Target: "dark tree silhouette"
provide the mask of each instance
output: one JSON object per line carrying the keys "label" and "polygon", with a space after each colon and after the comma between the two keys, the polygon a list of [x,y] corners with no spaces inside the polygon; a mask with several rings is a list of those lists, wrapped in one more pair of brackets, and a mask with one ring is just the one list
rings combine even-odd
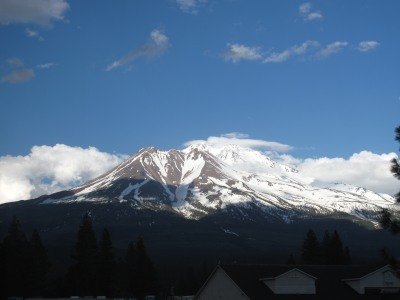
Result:
{"label": "dark tree silhouette", "polygon": [[0,240],[0,299],[2,299],[6,297],[5,292],[5,285],[4,287],[6,274],[5,271],[5,254],[3,248],[3,244]]}
{"label": "dark tree silhouette", "polygon": [[335,230],[332,236],[331,241],[331,251],[330,251],[332,255],[330,258],[329,264],[337,265],[344,264],[345,262],[345,258],[343,246],[341,239],[339,235],[336,230]]}
{"label": "dark tree silhouette", "polygon": [[75,260],[75,264],[70,268],[68,276],[71,285],[72,293],[80,296],[91,295],[95,295],[97,286],[96,281],[97,259],[97,244],[95,235],[92,226],[92,222],[88,212],[82,217],[82,222],[79,228],[78,236],[74,253],[71,257]]}
{"label": "dark tree silhouette", "polygon": [[318,264],[319,262],[319,258],[320,248],[318,240],[313,230],[310,229],[307,233],[306,237],[303,242],[302,249],[302,259],[305,264]]}
{"label": "dark tree silhouette", "polygon": [[[388,230],[396,235],[400,235],[400,217],[392,212],[386,209],[385,208],[382,212],[380,223],[383,228]],[[400,260],[396,259],[394,256],[390,255],[385,248],[382,252],[383,255],[388,261],[399,277],[400,277]],[[392,162],[391,171],[395,178],[400,179],[400,161],[393,157]],[[395,140],[400,143],[400,126],[395,129]],[[398,205],[400,202],[400,190],[395,196]]]}
{"label": "dark tree silhouette", "polygon": [[157,287],[156,278],[156,272],[152,262],[149,257],[147,253],[143,238],[139,237],[136,243],[136,267],[137,289],[137,296],[141,298],[148,293],[156,292],[155,291]]}
{"label": "dark tree silhouette", "polygon": [[28,242],[25,235],[21,229],[18,219],[14,216],[9,226],[8,232],[3,241],[2,249],[3,265],[1,272],[5,275],[3,279],[3,292],[4,296],[27,296],[27,276],[26,267],[28,264],[27,258]]}
{"label": "dark tree silhouette", "polygon": [[45,291],[46,283],[46,276],[50,266],[48,259],[46,250],[42,243],[40,236],[37,230],[34,230],[32,235],[29,241],[28,254],[28,263],[26,271],[27,273],[27,288],[29,296],[42,296]]}
{"label": "dark tree silhouette", "polygon": [[97,276],[98,290],[99,294],[110,297],[110,296],[114,295],[114,288],[115,280],[114,282],[115,268],[115,264],[114,253],[110,235],[107,229],[104,229],[102,235],[100,242],[99,240],[98,263]]}
{"label": "dark tree silhouette", "polygon": [[351,264],[352,260],[351,261],[350,251],[348,247],[346,246],[344,249],[344,264],[348,265]]}
{"label": "dark tree silhouette", "polygon": [[125,260],[125,266],[123,266],[123,268],[122,272],[125,273],[124,276],[122,284],[123,285],[123,289],[125,292],[125,296],[131,296],[136,295],[137,281],[137,256],[135,244],[132,241],[128,246],[126,253]]}
{"label": "dark tree silhouette", "polygon": [[330,264],[331,261],[333,256],[331,244],[331,236],[329,231],[327,230],[325,230],[322,240],[321,245],[321,263],[326,264]]}

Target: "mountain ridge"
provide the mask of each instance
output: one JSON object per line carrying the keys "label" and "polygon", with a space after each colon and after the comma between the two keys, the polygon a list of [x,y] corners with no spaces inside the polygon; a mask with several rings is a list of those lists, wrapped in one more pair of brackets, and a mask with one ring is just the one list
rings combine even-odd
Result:
{"label": "mountain ridge", "polygon": [[378,215],[383,208],[395,208],[395,199],[389,195],[376,193],[366,189],[344,184],[332,184],[324,188],[311,185],[311,179],[304,176],[293,167],[279,163],[260,151],[235,145],[210,146],[205,144],[193,144],[182,150],[173,149],[165,151],[152,147],[143,148],[116,167],[108,172],[82,185],[67,191],[40,197],[40,204],[70,203],[84,201],[96,202],[119,201],[129,201],[136,209],[145,208],[156,210],[165,209],[176,213],[186,218],[199,219],[211,213],[233,207],[246,216],[246,211],[256,209],[264,213],[266,218],[270,216],[279,217],[288,223],[297,218],[311,218],[315,216],[328,216],[340,214],[355,221],[367,222],[376,227]]}

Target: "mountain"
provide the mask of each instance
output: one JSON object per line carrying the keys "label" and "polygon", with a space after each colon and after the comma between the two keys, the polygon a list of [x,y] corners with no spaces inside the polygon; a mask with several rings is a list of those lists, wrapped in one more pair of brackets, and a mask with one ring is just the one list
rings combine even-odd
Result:
{"label": "mountain", "polygon": [[310,185],[311,180],[305,177],[297,170],[291,167],[277,162],[261,152],[252,149],[229,145],[211,147],[205,144],[196,144],[182,150],[161,151],[155,148],[144,148],[111,171],[83,185],[70,190],[39,198],[39,203],[44,205],[64,203],[88,202],[97,203],[112,201],[126,202],[136,209],[166,210],[190,219],[199,219],[222,210],[233,210],[242,217],[246,217],[249,211],[255,210],[269,218],[281,219],[288,223],[299,218],[313,218],[317,216],[336,216],[374,225],[382,208],[394,208],[395,199],[391,196],[344,184],[333,184],[325,188]]}
{"label": "mountain", "polygon": [[27,233],[36,228],[49,248],[50,256],[61,265],[67,262],[73,247],[78,227],[83,213],[90,212],[95,229],[99,234],[104,227],[108,228],[119,253],[139,235],[144,237],[150,253],[158,264],[191,264],[205,260],[231,262],[237,260],[244,262],[285,262],[291,252],[299,257],[300,245],[308,229],[313,228],[320,237],[325,229],[339,231],[345,245],[350,247],[352,256],[368,262],[372,259],[379,259],[379,250],[385,246],[400,251],[399,240],[377,227],[377,219],[382,208],[395,209],[395,200],[390,196],[343,184],[332,184],[324,188],[312,185],[312,180],[294,168],[280,163],[262,152],[234,145],[212,146],[205,144],[194,144],[183,150],[160,151],[154,148],[144,148],[112,170],[78,187],[30,200],[8,203],[0,205],[0,239],[6,234],[8,225],[14,214],[19,218]]}

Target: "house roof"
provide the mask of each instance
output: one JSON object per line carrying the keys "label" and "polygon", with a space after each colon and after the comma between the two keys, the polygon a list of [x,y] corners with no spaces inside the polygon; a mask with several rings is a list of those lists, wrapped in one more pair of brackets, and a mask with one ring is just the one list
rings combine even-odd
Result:
{"label": "house roof", "polygon": [[305,275],[314,279],[318,279],[317,278],[297,268],[293,268],[279,275],[274,277],[270,277],[260,278],[260,280],[273,280],[283,276],[293,271],[297,271]]}
{"label": "house roof", "polygon": [[[273,299],[293,299],[294,297],[301,299],[305,297],[308,299],[325,299],[332,296],[332,299],[339,297],[345,297],[345,299],[354,299],[360,296],[341,279],[348,278],[359,278],[380,268],[376,266],[363,266],[352,265],[348,266],[314,265],[298,265],[294,266],[290,265],[240,265],[234,264],[232,265],[222,265],[220,266],[225,272],[240,288],[250,299],[266,299],[267,297]],[[276,295],[259,279],[266,278],[272,278],[277,277],[295,268],[316,278],[316,295]]]}

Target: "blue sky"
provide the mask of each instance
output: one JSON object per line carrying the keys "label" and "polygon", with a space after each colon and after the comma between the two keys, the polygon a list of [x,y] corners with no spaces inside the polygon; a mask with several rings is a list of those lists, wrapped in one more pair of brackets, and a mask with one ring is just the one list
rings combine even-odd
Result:
{"label": "blue sky", "polygon": [[33,146],[62,144],[86,148],[92,145],[104,152],[130,154],[145,146],[155,146],[163,149],[180,148],[186,141],[233,132],[244,133],[255,139],[279,142],[293,146],[295,157],[347,157],[364,150],[379,154],[397,151],[393,130],[399,121],[400,87],[400,34],[399,1],[327,1],[296,1],[194,0],[124,1],[32,0],[40,9],[31,11],[23,4],[28,0],[18,0],[10,7],[11,0],[0,0],[0,11],[0,133],[1,139],[0,156],[27,155]]}
{"label": "blue sky", "polygon": [[[320,156],[347,155],[366,149],[378,152],[393,151],[396,147],[393,138],[393,130],[398,122],[400,88],[398,75],[400,46],[398,31],[400,27],[399,1],[311,1],[311,11],[317,11],[324,15],[322,19],[307,21],[300,15],[299,6],[306,1],[209,1],[199,4],[195,11],[184,12],[175,1],[68,1],[69,7],[63,14],[64,19],[44,26],[33,22],[13,22],[0,26],[0,38],[3,42],[0,56],[2,77],[10,72],[6,59],[19,58],[26,67],[34,69],[35,77],[28,81],[17,84],[2,83],[0,87],[1,101],[0,124],[2,140],[1,155],[26,154],[33,145],[62,143],[80,146],[95,146],[107,152],[131,153],[144,146],[152,145],[163,148],[179,148],[184,141],[232,132],[244,132],[255,138],[278,141],[300,148],[298,155]],[[230,43],[260,48],[265,53],[280,52],[308,40],[318,41],[323,46],[338,41],[345,41],[349,44],[341,51],[323,59],[317,59],[309,56],[293,58],[280,63],[264,63],[245,59],[234,62],[223,59]],[[106,72],[107,66],[127,53],[148,43],[150,32],[158,29],[170,39],[166,50],[154,57],[141,57],[122,67]],[[371,51],[361,52],[355,49],[361,41],[379,41],[379,46]],[[36,31],[45,40],[27,36],[26,29]],[[57,64],[51,68],[40,70],[35,66],[48,63]]]}

